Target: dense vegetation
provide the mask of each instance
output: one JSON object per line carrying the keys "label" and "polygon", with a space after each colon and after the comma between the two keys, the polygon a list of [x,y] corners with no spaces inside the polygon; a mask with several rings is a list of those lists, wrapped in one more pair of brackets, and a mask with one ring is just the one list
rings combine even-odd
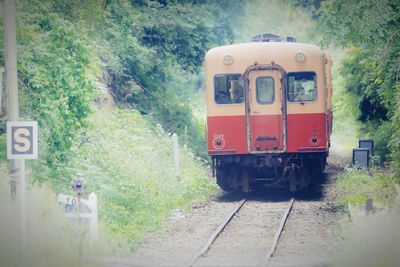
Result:
{"label": "dense vegetation", "polygon": [[357,97],[359,110],[358,115],[359,120],[364,123],[363,131],[367,133],[374,138],[377,144],[377,150],[382,162],[391,160],[397,168],[400,161],[400,130],[399,126],[400,120],[400,89],[399,74],[400,52],[400,4],[396,1],[385,1],[381,2],[371,1],[365,1],[358,3],[341,3],[337,1],[323,3],[321,19],[328,29],[327,34],[335,44],[350,45],[351,49],[341,71],[347,82],[346,89]]}
{"label": "dense vegetation", "polygon": [[[99,194],[102,219],[111,231],[128,238],[131,244],[135,244],[147,231],[154,230],[174,207],[187,208],[197,199],[213,190],[200,157],[206,158],[203,121],[193,108],[203,85],[201,64],[206,50],[213,46],[248,40],[251,35],[266,31],[276,32],[283,35],[294,35],[301,42],[319,42],[318,29],[305,13],[279,1],[254,0],[257,5],[246,5],[246,1],[172,0],[81,0],[19,0],[17,8],[18,71],[21,100],[21,117],[40,121],[40,159],[29,163],[35,181],[50,183],[56,191],[69,192],[70,177],[81,171],[88,181],[89,190]],[[304,6],[314,5],[314,19],[318,19],[326,32],[325,43],[350,47],[341,71],[349,97],[343,98],[345,102],[336,101],[335,107],[341,106],[353,111],[363,123],[362,134],[375,138],[381,162],[390,161],[399,169],[400,153],[399,48],[399,4],[388,0],[376,3],[372,1],[351,2],[333,1],[293,1]],[[188,144],[189,150],[182,149],[182,178],[175,177],[168,135],[174,131]],[[94,101],[109,97],[110,92],[117,107],[107,109],[93,105]],[[4,118],[0,120],[0,162],[5,162]],[[3,48],[3,35],[0,35],[0,44]]]}
{"label": "dense vegetation", "polygon": [[348,93],[352,96],[346,104],[356,106],[352,109],[362,126],[360,130],[362,137],[370,137],[375,140],[376,150],[380,163],[390,162],[395,168],[397,177],[400,177],[400,89],[399,75],[400,71],[400,2],[395,0],[373,1],[344,1],[334,0],[332,1],[294,1],[299,5],[306,7],[313,6],[315,16],[320,21],[324,31],[324,43],[348,48],[347,54],[340,71],[345,80],[345,86]]}
{"label": "dense vegetation", "polygon": [[228,6],[232,8],[240,4],[228,4],[223,1],[134,1],[115,0],[111,1],[90,0],[86,1],[45,1],[27,0],[18,2],[17,13],[18,27],[18,62],[20,85],[25,98],[23,116],[38,120],[42,129],[46,129],[43,135],[47,149],[43,152],[49,165],[64,160],[74,140],[75,131],[85,125],[85,119],[90,112],[90,100],[93,96],[93,81],[98,79],[112,88],[113,97],[123,106],[131,106],[162,124],[166,131],[183,134],[186,127],[190,136],[192,147],[196,153],[204,156],[203,124],[193,117],[188,98],[202,86],[198,76],[205,51],[211,46],[231,42],[233,33],[225,19],[230,13],[223,7]]}
{"label": "dense vegetation", "polygon": [[[38,120],[40,127],[39,135],[40,159],[28,162],[34,182],[50,184],[56,192],[70,193],[70,179],[78,172],[83,173],[88,183],[88,192],[94,191],[98,194],[100,203],[100,215],[107,229],[128,239],[131,245],[135,245],[146,233],[158,227],[174,208],[188,208],[197,200],[210,193],[215,187],[208,178],[205,160],[204,119],[197,117],[191,100],[202,87],[202,60],[208,48],[233,41],[233,26],[226,18],[234,13],[238,14],[243,4],[238,1],[206,1],[88,0],[84,1],[64,0],[22,0],[17,2],[17,44],[21,118]],[[176,178],[171,146],[168,133],[176,132],[187,145],[188,149],[181,148],[181,176]],[[0,125],[0,160],[5,163],[5,125],[3,116]],[[108,99],[108,109],[101,103],[103,99]],[[3,33],[0,39],[3,48]],[[3,63],[3,52],[0,57]]]}

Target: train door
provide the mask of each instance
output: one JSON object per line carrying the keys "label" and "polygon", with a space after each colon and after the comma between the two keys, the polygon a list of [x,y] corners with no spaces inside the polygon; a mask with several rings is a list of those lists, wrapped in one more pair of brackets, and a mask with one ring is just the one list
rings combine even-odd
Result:
{"label": "train door", "polygon": [[285,115],[284,100],[283,102],[284,95],[282,83],[283,80],[280,72],[276,70],[254,70],[249,72],[248,77],[247,114],[248,130],[248,137],[249,151],[252,153],[256,153],[279,152],[284,151],[285,145],[284,125]]}

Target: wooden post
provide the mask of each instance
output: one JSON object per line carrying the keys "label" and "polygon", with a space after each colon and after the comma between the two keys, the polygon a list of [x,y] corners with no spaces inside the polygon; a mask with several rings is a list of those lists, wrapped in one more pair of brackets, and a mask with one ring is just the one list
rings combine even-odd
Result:
{"label": "wooden post", "polygon": [[373,199],[370,198],[366,200],[366,202],[365,209],[367,214],[373,211]]}
{"label": "wooden post", "polygon": [[180,169],[179,154],[179,150],[178,137],[175,133],[171,136],[173,148],[174,159],[176,172],[176,177],[180,177]]}
{"label": "wooden post", "polygon": [[88,200],[90,204],[91,213],[90,228],[90,238],[92,242],[97,241],[98,239],[98,210],[97,197],[95,193],[91,193]]}

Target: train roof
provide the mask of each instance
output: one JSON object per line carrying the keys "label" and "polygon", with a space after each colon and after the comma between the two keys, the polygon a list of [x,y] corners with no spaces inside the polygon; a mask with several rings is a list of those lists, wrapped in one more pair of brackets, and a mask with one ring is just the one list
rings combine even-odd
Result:
{"label": "train roof", "polygon": [[260,58],[260,54],[274,57],[279,58],[285,58],[292,57],[298,53],[301,52],[309,56],[317,56],[319,57],[324,54],[321,48],[316,45],[302,43],[290,42],[251,42],[249,43],[245,43],[222,46],[213,48],[208,51],[206,55],[205,60],[206,61],[214,59],[219,59],[227,54],[238,57],[253,58],[251,59],[257,60]]}

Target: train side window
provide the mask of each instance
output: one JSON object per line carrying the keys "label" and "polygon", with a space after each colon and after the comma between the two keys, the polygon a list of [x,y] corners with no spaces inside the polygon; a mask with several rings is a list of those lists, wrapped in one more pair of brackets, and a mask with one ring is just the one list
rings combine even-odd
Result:
{"label": "train side window", "polygon": [[244,89],[243,91],[244,85],[243,80],[241,74],[223,74],[214,76],[214,80],[215,102],[218,104],[231,104],[242,103],[244,100]]}
{"label": "train side window", "polygon": [[317,99],[317,80],[315,72],[297,72],[293,73],[288,73],[288,101],[293,102],[313,101]]}
{"label": "train side window", "polygon": [[274,84],[274,79],[271,77],[258,77],[256,80],[256,92],[257,102],[261,104],[270,104],[274,102],[275,95]]}

